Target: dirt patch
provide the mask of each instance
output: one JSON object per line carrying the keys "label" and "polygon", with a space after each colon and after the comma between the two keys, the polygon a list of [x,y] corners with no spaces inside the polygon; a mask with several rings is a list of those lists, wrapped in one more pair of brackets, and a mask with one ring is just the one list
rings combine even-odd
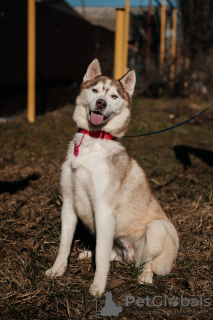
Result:
{"label": "dirt patch", "polygon": [[[0,232],[1,242],[0,295],[1,319],[96,319],[96,304],[87,292],[94,276],[94,262],[89,260],[77,260],[78,253],[83,249],[94,246],[94,239],[79,223],[67,271],[61,278],[49,279],[44,276],[44,272],[52,265],[57,254],[60,234],[60,214],[62,201],[60,187],[60,169],[66,155],[68,144],[76,130],[72,117],[74,106],[67,106],[57,111],[38,117],[34,125],[27,124],[23,115],[9,123],[0,126],[0,217],[1,221]],[[149,137],[124,139],[122,141],[131,156],[135,158],[143,167],[148,175],[152,189],[177,229],[180,237],[180,249],[171,274],[165,277],[154,277],[154,285],[138,285],[137,280],[138,269],[133,265],[112,261],[106,290],[111,292],[116,304],[122,306],[122,311],[119,315],[119,319],[169,319],[173,318],[190,319],[212,319],[212,283],[213,177],[213,141],[212,110],[198,120],[169,132]],[[138,134],[162,129],[193,115],[198,111],[191,108],[191,101],[181,100],[136,99],[133,103],[131,124],[127,135]],[[161,296],[172,303],[156,307],[145,304],[142,308],[134,303],[127,307],[125,303],[127,295],[144,299],[148,297],[152,299],[158,296],[157,304],[161,303]],[[99,311],[105,298],[97,301]],[[187,300],[180,306],[181,296]],[[85,294],[87,298],[87,306],[85,311]],[[173,120],[170,114],[176,114]],[[202,105],[196,102],[202,110]]]}

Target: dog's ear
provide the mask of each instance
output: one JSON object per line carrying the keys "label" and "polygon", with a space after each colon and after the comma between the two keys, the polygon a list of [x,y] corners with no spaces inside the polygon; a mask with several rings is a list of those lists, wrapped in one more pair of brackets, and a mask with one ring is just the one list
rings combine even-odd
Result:
{"label": "dog's ear", "polygon": [[93,79],[97,76],[102,75],[100,64],[97,58],[93,60],[89,66],[85,75],[83,79],[83,82],[88,81]]}
{"label": "dog's ear", "polygon": [[129,93],[130,97],[131,97],[134,91],[134,89],[136,81],[136,76],[135,71],[134,69],[130,69],[119,81],[121,82],[126,92]]}

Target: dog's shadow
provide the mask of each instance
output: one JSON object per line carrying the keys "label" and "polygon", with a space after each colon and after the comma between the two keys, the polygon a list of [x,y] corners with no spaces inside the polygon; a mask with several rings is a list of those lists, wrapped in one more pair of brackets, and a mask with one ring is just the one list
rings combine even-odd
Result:
{"label": "dog's shadow", "polygon": [[27,178],[15,181],[10,181],[12,182],[6,181],[0,181],[0,194],[6,193],[7,192],[11,194],[15,194],[16,193],[20,190],[24,190],[29,185],[31,181],[35,181],[39,179],[40,177],[40,175],[35,173],[30,175]]}
{"label": "dog's shadow", "polygon": [[94,271],[95,269],[95,251],[96,239],[95,235],[92,235],[88,229],[88,228],[84,226],[84,225],[79,218],[78,221],[76,229],[74,236],[74,239],[72,245],[72,250],[76,240],[80,240],[80,245],[83,249],[84,250],[91,250],[92,252],[92,261]]}
{"label": "dog's shadow", "polygon": [[210,167],[213,167],[213,153],[212,151],[196,148],[191,147],[182,145],[178,146],[176,146],[173,148],[177,161],[178,159],[183,166],[185,170],[186,169],[192,166],[192,163],[190,158],[190,154],[192,154],[197,157],[204,162]]}

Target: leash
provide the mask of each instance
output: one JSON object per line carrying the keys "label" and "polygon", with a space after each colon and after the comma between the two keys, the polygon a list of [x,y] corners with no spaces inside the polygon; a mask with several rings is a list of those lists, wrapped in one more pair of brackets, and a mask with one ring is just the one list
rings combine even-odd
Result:
{"label": "leash", "polygon": [[213,106],[213,104],[212,104],[204,110],[197,114],[191,118],[178,124],[168,128],[153,132],[143,134],[139,135],[127,136],[122,137],[124,138],[129,138],[145,136],[161,133],[166,131],[171,130],[182,125],[187,123],[193,120],[201,115],[208,110]]}

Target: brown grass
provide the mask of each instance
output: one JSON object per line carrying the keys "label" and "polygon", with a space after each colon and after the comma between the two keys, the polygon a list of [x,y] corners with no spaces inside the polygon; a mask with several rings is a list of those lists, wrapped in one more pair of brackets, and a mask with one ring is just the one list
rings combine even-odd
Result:
{"label": "brown grass", "polygon": [[[65,157],[68,144],[76,130],[72,120],[73,106],[67,106],[57,111],[37,118],[36,124],[31,125],[26,122],[23,115],[11,122],[0,126],[0,214],[1,221],[0,232],[1,243],[0,294],[1,319],[96,319],[95,302],[88,292],[94,273],[94,264],[91,260],[77,261],[78,253],[85,247],[91,247],[95,241],[79,224],[67,271],[61,278],[51,279],[45,277],[44,272],[52,265],[57,254],[60,234],[60,213],[62,200],[60,190],[60,169]],[[211,110],[196,121],[172,131],[150,137],[123,139],[123,143],[131,156],[137,159],[147,173],[153,190],[165,210],[177,228],[180,238],[180,248],[177,260],[170,275],[163,277],[155,276],[153,285],[138,285],[137,280],[138,271],[134,266],[119,262],[112,262],[106,290],[112,292],[114,302],[124,308],[117,319],[212,319],[213,290],[212,285],[212,265],[213,175],[213,118]],[[205,105],[184,100],[166,100],[134,99],[132,121],[128,134],[137,134],[167,127],[186,119],[201,110]],[[130,307],[125,307],[125,295],[132,295],[136,298],[153,297],[157,295],[200,299],[200,296],[211,299],[211,307],[181,307],[139,307],[135,304]],[[98,300],[99,311],[105,298]],[[87,297],[87,311],[85,311],[85,289]],[[109,320],[117,317],[108,317]]]}

